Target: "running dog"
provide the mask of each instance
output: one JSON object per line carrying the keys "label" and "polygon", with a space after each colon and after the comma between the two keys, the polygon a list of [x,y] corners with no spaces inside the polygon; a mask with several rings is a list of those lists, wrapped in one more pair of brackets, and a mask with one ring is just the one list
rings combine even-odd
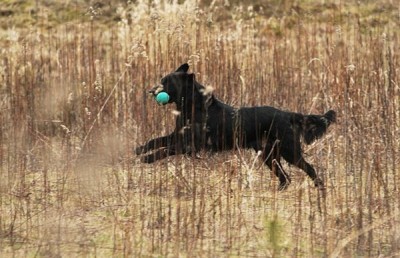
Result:
{"label": "running dog", "polygon": [[185,62],[174,72],[169,74],[161,79],[161,83],[149,91],[155,98],[161,91],[170,95],[167,104],[174,103],[179,114],[176,119],[176,128],[171,134],[150,140],[142,146],[137,147],[135,151],[137,155],[148,153],[141,158],[142,162],[151,163],[172,155],[185,154],[195,154],[201,150],[217,152],[239,148],[252,148],[257,152],[262,151],[262,157],[264,162],[276,175],[279,179],[279,189],[282,190],[287,188],[291,181],[288,175],[283,169],[280,163],[281,156],[289,163],[305,171],[314,183],[316,187],[323,188],[324,184],[321,178],[317,176],[315,169],[304,159],[300,140],[303,139],[306,144],[310,144],[324,135],[328,127],[337,120],[335,111],[331,110],[322,115],[308,115],[280,110],[269,106],[260,106],[235,108],[219,100],[201,84],[197,82],[193,73],[188,73],[189,65]]}

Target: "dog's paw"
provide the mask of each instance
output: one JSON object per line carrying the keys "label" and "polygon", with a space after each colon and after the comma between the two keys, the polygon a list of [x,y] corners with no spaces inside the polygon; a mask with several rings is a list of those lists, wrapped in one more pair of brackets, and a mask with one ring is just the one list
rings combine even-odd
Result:
{"label": "dog's paw", "polygon": [[316,178],[315,180],[314,178],[314,183],[315,187],[319,188],[320,189],[324,189],[325,187],[323,182],[322,179],[318,178]]}
{"label": "dog's paw", "polygon": [[143,157],[139,160],[143,163],[145,163],[150,164],[155,162],[155,158],[154,155],[147,155]]}
{"label": "dog's paw", "polygon": [[134,151],[136,155],[140,155],[146,152],[143,150],[145,150],[144,146],[138,146],[140,147],[136,147],[134,150]]}
{"label": "dog's paw", "polygon": [[283,191],[287,189],[290,184],[290,180],[286,181],[284,181],[280,182],[279,187],[278,185],[278,190],[281,191]]}

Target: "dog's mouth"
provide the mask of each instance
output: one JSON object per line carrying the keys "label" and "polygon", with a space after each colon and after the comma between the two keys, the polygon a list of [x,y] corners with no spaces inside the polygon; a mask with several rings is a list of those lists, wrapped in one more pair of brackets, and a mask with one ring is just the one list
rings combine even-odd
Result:
{"label": "dog's mouth", "polygon": [[164,88],[163,85],[158,85],[154,86],[152,89],[151,88],[148,92],[154,96],[155,97],[161,92],[162,92]]}
{"label": "dog's mouth", "polygon": [[165,105],[169,103],[170,97],[168,93],[164,91],[164,89],[162,85],[157,85],[148,91],[154,98],[156,102],[160,105]]}

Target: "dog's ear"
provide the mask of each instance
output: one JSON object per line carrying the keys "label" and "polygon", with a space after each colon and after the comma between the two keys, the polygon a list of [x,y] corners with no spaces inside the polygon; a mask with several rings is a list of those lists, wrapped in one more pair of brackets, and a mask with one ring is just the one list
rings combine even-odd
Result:
{"label": "dog's ear", "polygon": [[177,72],[182,72],[187,73],[187,72],[189,69],[189,65],[186,63],[182,64],[176,71]]}

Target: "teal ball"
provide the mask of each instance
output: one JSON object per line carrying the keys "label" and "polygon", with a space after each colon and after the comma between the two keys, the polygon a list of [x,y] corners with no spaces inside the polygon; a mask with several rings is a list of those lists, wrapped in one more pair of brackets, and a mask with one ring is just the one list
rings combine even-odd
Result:
{"label": "teal ball", "polygon": [[162,104],[167,104],[169,100],[169,96],[168,93],[164,92],[159,92],[161,93],[157,94],[156,99],[157,103]]}

